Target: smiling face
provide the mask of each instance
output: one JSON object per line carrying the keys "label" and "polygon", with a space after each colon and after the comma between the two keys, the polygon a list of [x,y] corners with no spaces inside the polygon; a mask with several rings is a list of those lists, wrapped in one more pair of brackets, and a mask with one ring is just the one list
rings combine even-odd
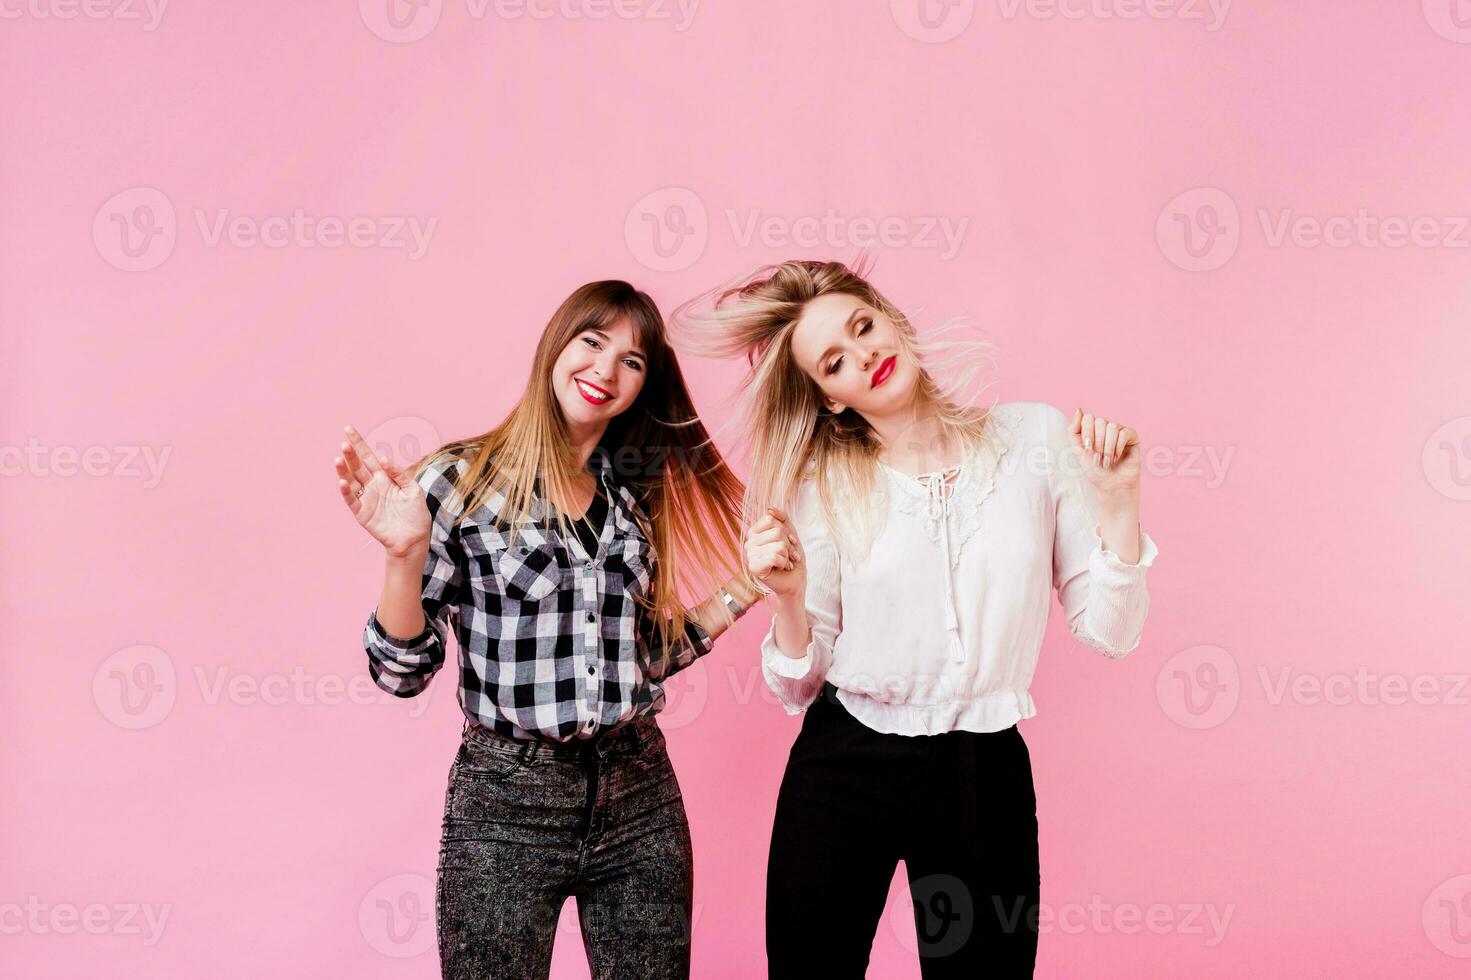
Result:
{"label": "smiling face", "polygon": [[633,404],[644,386],[648,365],[633,326],[627,317],[621,317],[605,328],[590,327],[576,334],[557,357],[552,370],[552,384],[556,399],[569,426],[575,431],[604,427]]}
{"label": "smiling face", "polygon": [[836,413],[850,407],[867,418],[890,415],[913,405],[919,369],[908,353],[898,329],[890,318],[849,293],[828,293],[809,301],[796,324],[790,344],[795,363],[816,383],[827,408]]}

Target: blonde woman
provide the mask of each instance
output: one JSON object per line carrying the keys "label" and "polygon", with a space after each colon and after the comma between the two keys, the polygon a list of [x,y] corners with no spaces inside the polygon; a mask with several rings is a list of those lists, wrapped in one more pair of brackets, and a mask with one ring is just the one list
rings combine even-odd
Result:
{"label": "blonde woman", "polygon": [[766,943],[771,977],[862,978],[897,861],[906,863],[924,977],[1031,977],[1035,963],[1040,882],[1036,807],[1029,753],[1016,725],[1037,713],[1029,689],[1055,588],[1074,636],[1109,657],[1123,657],[1139,644],[1148,607],[1146,573],[1158,550],[1139,525],[1141,445],[1134,429],[1091,414],[1024,401],[971,410],[941,384],[908,320],[857,271],[835,262],[799,261],[764,267],[742,284],[715,293],[711,310],[694,300],[679,316],[696,351],[748,357],[752,463],[746,513],[757,516],[745,544],[748,569],[769,591],[775,616],[761,647],[762,672],[790,714],[806,712],[780,788],[768,861]]}
{"label": "blonde woman", "polygon": [[[445,662],[447,636],[455,635],[459,653],[454,678],[465,718],[460,745],[450,770],[443,818],[436,903],[442,976],[456,978],[546,978],[558,915],[567,896],[575,895],[591,973],[600,980],[689,976],[692,881],[691,841],[682,798],[655,716],[665,703],[664,682],[703,654],[756,594],[742,583],[738,514],[743,488],[713,449],[695,413],[654,302],[625,282],[603,280],[579,288],[556,310],[538,344],[527,390],[505,421],[482,436],[446,445],[407,472],[373,454],[351,427],[336,464],[343,503],[386,551],[385,585],[363,636],[371,675],[380,687],[404,698],[420,693]],[[709,587],[723,575],[728,580],[693,611],[680,604],[680,584]]]}

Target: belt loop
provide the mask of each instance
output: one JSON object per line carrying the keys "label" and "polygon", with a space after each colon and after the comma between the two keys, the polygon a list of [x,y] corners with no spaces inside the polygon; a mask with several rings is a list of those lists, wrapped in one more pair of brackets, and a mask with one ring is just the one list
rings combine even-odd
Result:
{"label": "belt loop", "polygon": [[522,751],[522,761],[526,763],[532,762],[536,758],[540,745],[540,739],[531,739]]}

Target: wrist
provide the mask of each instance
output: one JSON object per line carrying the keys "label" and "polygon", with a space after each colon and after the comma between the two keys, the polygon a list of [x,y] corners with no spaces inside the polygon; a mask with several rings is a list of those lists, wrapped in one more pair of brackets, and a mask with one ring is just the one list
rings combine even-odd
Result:
{"label": "wrist", "polygon": [[1137,516],[1140,504],[1140,496],[1139,491],[1137,487],[1124,490],[1101,491],[1098,495],[1098,501],[1100,512],[1105,516]]}
{"label": "wrist", "polygon": [[421,568],[427,558],[429,550],[429,545],[427,539],[407,546],[401,547],[385,547],[385,554],[387,562],[391,565],[399,564],[406,565],[411,565],[416,568]]}
{"label": "wrist", "polygon": [[804,597],[797,592],[787,593],[773,592],[771,598],[775,611],[779,615],[793,616],[799,614],[805,616],[805,604]]}

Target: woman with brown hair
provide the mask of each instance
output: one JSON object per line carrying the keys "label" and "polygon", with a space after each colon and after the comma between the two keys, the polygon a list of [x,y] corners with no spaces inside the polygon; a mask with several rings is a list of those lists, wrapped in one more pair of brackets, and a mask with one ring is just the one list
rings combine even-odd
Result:
{"label": "woman with brown hair", "polygon": [[[739,510],[744,489],[723,462],[697,417],[654,302],[624,281],[602,281],[578,288],[556,311],[539,341],[526,391],[504,422],[483,435],[445,445],[406,472],[371,453],[351,426],[336,465],[343,502],[387,553],[384,587],[363,635],[371,676],[385,690],[406,698],[422,691],[445,662],[447,634],[457,637],[459,698],[466,721],[446,792],[436,898],[442,974],[454,978],[539,978],[548,975],[557,916],[567,896],[574,894],[593,977],[688,977],[692,894],[692,845],[682,798],[655,716],[665,703],[664,682],[700,657],[757,595],[742,579]],[[691,610],[681,603],[682,587],[713,596]]]}
{"label": "woman with brown hair", "polygon": [[1035,962],[1040,890],[1038,831],[1030,756],[1016,723],[1037,713],[1029,691],[1055,588],[1073,635],[1108,657],[1123,657],[1138,645],[1149,605],[1145,574],[1159,551],[1138,524],[1141,447],[1136,432],[1106,419],[1030,401],[971,408],[939,369],[969,360],[967,344],[922,342],[905,316],[857,270],[835,262],[794,261],[762,268],[742,282],[683,308],[690,349],[749,359],[751,461],[746,511],[757,516],[746,542],[747,567],[773,596],[774,621],[762,643],[763,674],[789,714],[806,713],[780,786],[768,862],[766,942],[771,978],[862,978],[897,863],[906,864],[924,977],[1031,977]]}

